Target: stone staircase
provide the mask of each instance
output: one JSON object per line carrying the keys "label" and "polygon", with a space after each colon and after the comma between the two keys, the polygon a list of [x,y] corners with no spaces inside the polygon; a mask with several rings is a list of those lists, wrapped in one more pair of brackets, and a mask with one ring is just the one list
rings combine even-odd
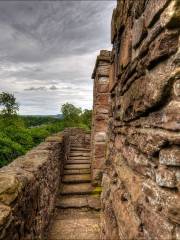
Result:
{"label": "stone staircase", "polygon": [[68,158],[64,166],[64,174],[61,185],[59,197],[56,204],[56,213],[50,230],[49,239],[50,240],[92,240],[100,239],[100,216],[99,212],[100,208],[100,197],[99,199],[100,192],[100,188],[94,188],[91,184],[91,180],[90,169],[91,165],[90,156],[90,145],[80,144],[72,144],[70,150]]}

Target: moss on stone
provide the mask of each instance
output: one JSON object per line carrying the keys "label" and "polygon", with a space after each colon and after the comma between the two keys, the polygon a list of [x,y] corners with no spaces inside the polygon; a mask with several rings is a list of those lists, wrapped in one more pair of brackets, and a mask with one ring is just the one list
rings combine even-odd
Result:
{"label": "moss on stone", "polygon": [[102,191],[102,187],[98,187],[100,186],[96,187],[93,189],[91,194],[95,196],[99,196],[100,195]]}

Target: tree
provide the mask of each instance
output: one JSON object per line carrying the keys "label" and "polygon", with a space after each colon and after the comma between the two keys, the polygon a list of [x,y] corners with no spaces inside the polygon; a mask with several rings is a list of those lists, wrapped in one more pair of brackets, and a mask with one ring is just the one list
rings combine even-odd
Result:
{"label": "tree", "polygon": [[87,125],[90,130],[91,128],[92,114],[92,110],[85,109],[82,114],[82,120],[83,124]]}
{"label": "tree", "polygon": [[80,121],[80,117],[82,113],[82,112],[81,108],[78,108],[73,105],[73,104],[66,103],[62,105],[61,109],[63,116],[64,120],[68,122],[74,123],[78,123]]}
{"label": "tree", "polygon": [[19,110],[19,105],[16,101],[16,99],[13,94],[8,93],[6,92],[2,92],[0,95],[0,105],[4,108],[1,110],[1,114],[4,115],[9,116],[16,115],[18,110]]}

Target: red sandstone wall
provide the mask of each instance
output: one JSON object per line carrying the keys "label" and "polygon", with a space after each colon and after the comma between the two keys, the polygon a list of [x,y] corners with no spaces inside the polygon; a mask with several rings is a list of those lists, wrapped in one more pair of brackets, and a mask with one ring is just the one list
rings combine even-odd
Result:
{"label": "red sandstone wall", "polygon": [[180,0],[119,0],[113,13],[112,22],[112,41],[113,45],[110,76],[111,108],[109,116],[108,149],[102,184],[103,188],[102,197],[102,239],[155,239],[159,240],[180,239],[180,198],[179,194],[180,184],[180,72],[180,42],[179,38],[180,16]]}
{"label": "red sandstone wall", "polygon": [[84,130],[75,128],[64,129],[63,132],[47,138],[46,141],[30,151],[24,156],[18,158],[8,165],[0,169],[0,239],[7,240],[17,240],[24,239],[29,240],[42,239],[46,239],[50,225],[50,221],[54,211],[56,197],[59,192],[61,176],[63,175],[63,165],[69,153],[70,145],[78,142],[82,143],[89,144],[90,140],[90,134],[86,133]]}
{"label": "red sandstone wall", "polygon": [[95,185],[100,185],[102,177],[102,173],[104,169],[104,166],[106,151],[107,132],[108,126],[109,100],[110,95],[109,92],[109,81],[110,59],[110,52],[108,51],[102,50],[97,58],[95,68],[92,77],[94,80],[93,104],[92,130],[91,145],[92,153],[92,172],[91,170],[92,176],[92,183]]}

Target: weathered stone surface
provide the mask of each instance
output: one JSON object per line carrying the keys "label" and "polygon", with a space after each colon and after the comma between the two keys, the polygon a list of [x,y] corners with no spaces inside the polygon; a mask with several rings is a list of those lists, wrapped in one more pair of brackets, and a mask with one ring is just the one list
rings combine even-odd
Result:
{"label": "weathered stone surface", "polygon": [[100,234],[99,217],[97,214],[93,214],[88,212],[83,212],[83,210],[81,210],[74,212],[68,209],[63,216],[62,209],[58,214],[57,219],[54,223],[50,232],[48,240],[62,240],[66,239],[71,240],[76,240],[91,239],[98,240],[100,239],[99,232]]}
{"label": "weathered stone surface", "polygon": [[[172,169],[165,166],[159,166],[158,170],[156,172],[156,182],[159,186],[164,187],[172,188],[176,188],[178,183],[177,181],[176,174],[176,170],[173,171]],[[180,172],[179,173],[180,175]]]}
{"label": "weathered stone surface", "polygon": [[102,95],[103,94],[97,96],[97,102],[99,105],[103,105],[108,106],[109,100],[109,94],[104,94]]}
{"label": "weathered stone surface", "polygon": [[176,97],[180,97],[180,80],[177,80],[174,84],[173,88],[174,92],[174,94]]}
{"label": "weathered stone surface", "polygon": [[[115,191],[112,195],[113,200],[112,201],[112,206],[116,214],[116,218],[118,225],[118,230],[120,239],[139,239],[141,236],[140,230],[140,226],[141,222],[137,215],[134,211],[133,206],[130,201],[128,194],[125,190],[117,190],[119,191]],[[131,222],[131,227],[129,228],[128,222]]]}
{"label": "weathered stone surface", "polygon": [[3,167],[0,172],[0,202],[6,204],[6,208],[2,203],[0,206],[1,212],[0,220],[1,224],[0,229],[0,238],[8,240],[15,239],[27,239],[44,238],[49,221],[54,209],[55,199],[58,190],[59,180],[61,172],[61,165],[63,162],[63,156],[60,154],[63,152],[62,141],[62,137],[55,137],[56,139],[47,140],[45,143],[30,151],[26,155],[15,160],[6,167]]}
{"label": "weathered stone surface", "polygon": [[3,172],[5,173],[0,173],[0,200],[2,203],[7,204],[7,205],[11,203],[17,198],[19,189],[21,187],[20,184],[20,183],[15,175],[11,175],[8,173],[7,173]]}
{"label": "weathered stone surface", "polygon": [[97,132],[95,135],[95,141],[98,142],[105,142],[107,138],[107,136],[106,132]]}
{"label": "weathered stone surface", "polygon": [[0,230],[1,228],[1,227],[5,225],[7,221],[8,219],[9,221],[9,217],[11,213],[11,208],[8,206],[4,205],[0,203]]}
{"label": "weathered stone surface", "polygon": [[176,28],[180,26],[180,7],[179,7],[180,5],[179,0],[171,0],[169,5],[162,14],[160,18],[160,20],[162,24],[163,25],[169,28]]}
{"label": "weathered stone surface", "polygon": [[149,48],[148,65],[148,67],[152,67],[162,59],[164,59],[175,53],[178,49],[178,44],[179,36],[178,31],[174,31],[170,32],[171,31],[165,31],[167,32],[163,32],[154,42],[153,41]]}
{"label": "weathered stone surface", "polygon": [[[179,239],[180,233],[180,208],[179,204],[180,200],[179,194],[180,186],[179,152],[180,140],[180,104],[179,81],[180,77],[179,66],[179,31],[180,9],[179,0],[127,0],[118,2],[112,18],[112,39],[113,45],[110,72],[110,89],[109,114],[107,138],[107,148],[103,175],[101,201],[102,207],[101,219],[102,223],[101,238],[105,240],[114,239],[162,239]],[[94,169],[94,175],[99,173],[98,169]]]}
{"label": "weathered stone surface", "polygon": [[129,63],[131,59],[132,47],[132,41],[131,24],[131,20],[130,18],[127,24],[127,27],[123,33],[122,36],[120,48],[121,50],[120,49],[119,62],[119,67],[120,65],[119,73],[121,73],[121,69],[126,67],[128,63]]}
{"label": "weathered stone surface", "polygon": [[160,152],[160,156],[159,160],[161,164],[172,166],[180,166],[180,148],[176,146],[173,147],[161,150]]}
{"label": "weathered stone surface", "polygon": [[109,89],[109,84],[98,84],[97,88],[97,92],[102,93],[107,93]]}
{"label": "weathered stone surface", "polygon": [[171,131],[176,131],[180,129],[180,125],[179,123],[180,117],[178,113],[179,113],[180,109],[180,105],[179,101],[170,101],[166,106],[162,108],[158,111],[155,111],[151,113],[146,117],[142,117],[137,120],[133,121],[131,125],[139,127],[139,126],[143,126],[152,128],[154,127],[158,127],[162,129],[173,130]]}
{"label": "weathered stone surface", "polygon": [[[149,73],[133,82],[129,88],[121,98],[120,96],[120,104],[121,108],[119,113],[120,115],[120,119],[124,121],[125,120],[129,120],[141,115],[141,114],[145,112],[150,108],[154,107],[162,102],[167,97],[169,89],[177,73],[177,70],[173,72],[174,68],[175,67],[171,64],[167,65],[169,66],[164,69],[165,65],[165,61],[163,64],[159,65],[155,68]],[[159,76],[158,78],[155,76]]]}
{"label": "weathered stone surface", "polygon": [[165,219],[158,214],[152,211],[152,209],[147,207],[143,205],[143,210],[141,213],[141,217],[143,221],[143,225],[146,230],[151,237],[155,239],[159,239],[161,240],[168,239],[172,239],[173,233],[173,224],[170,223]]}
{"label": "weathered stone surface", "polygon": [[153,25],[156,20],[157,20],[161,13],[170,1],[171,0],[161,0],[157,1],[155,0],[151,0],[149,1],[148,1],[144,14],[146,22],[146,26],[149,27]]}
{"label": "weathered stone surface", "polygon": [[146,35],[147,33],[147,31],[145,27],[145,23],[144,16],[143,16],[137,20],[134,21],[134,23],[132,31],[132,44],[134,48],[138,47],[141,42]]}

